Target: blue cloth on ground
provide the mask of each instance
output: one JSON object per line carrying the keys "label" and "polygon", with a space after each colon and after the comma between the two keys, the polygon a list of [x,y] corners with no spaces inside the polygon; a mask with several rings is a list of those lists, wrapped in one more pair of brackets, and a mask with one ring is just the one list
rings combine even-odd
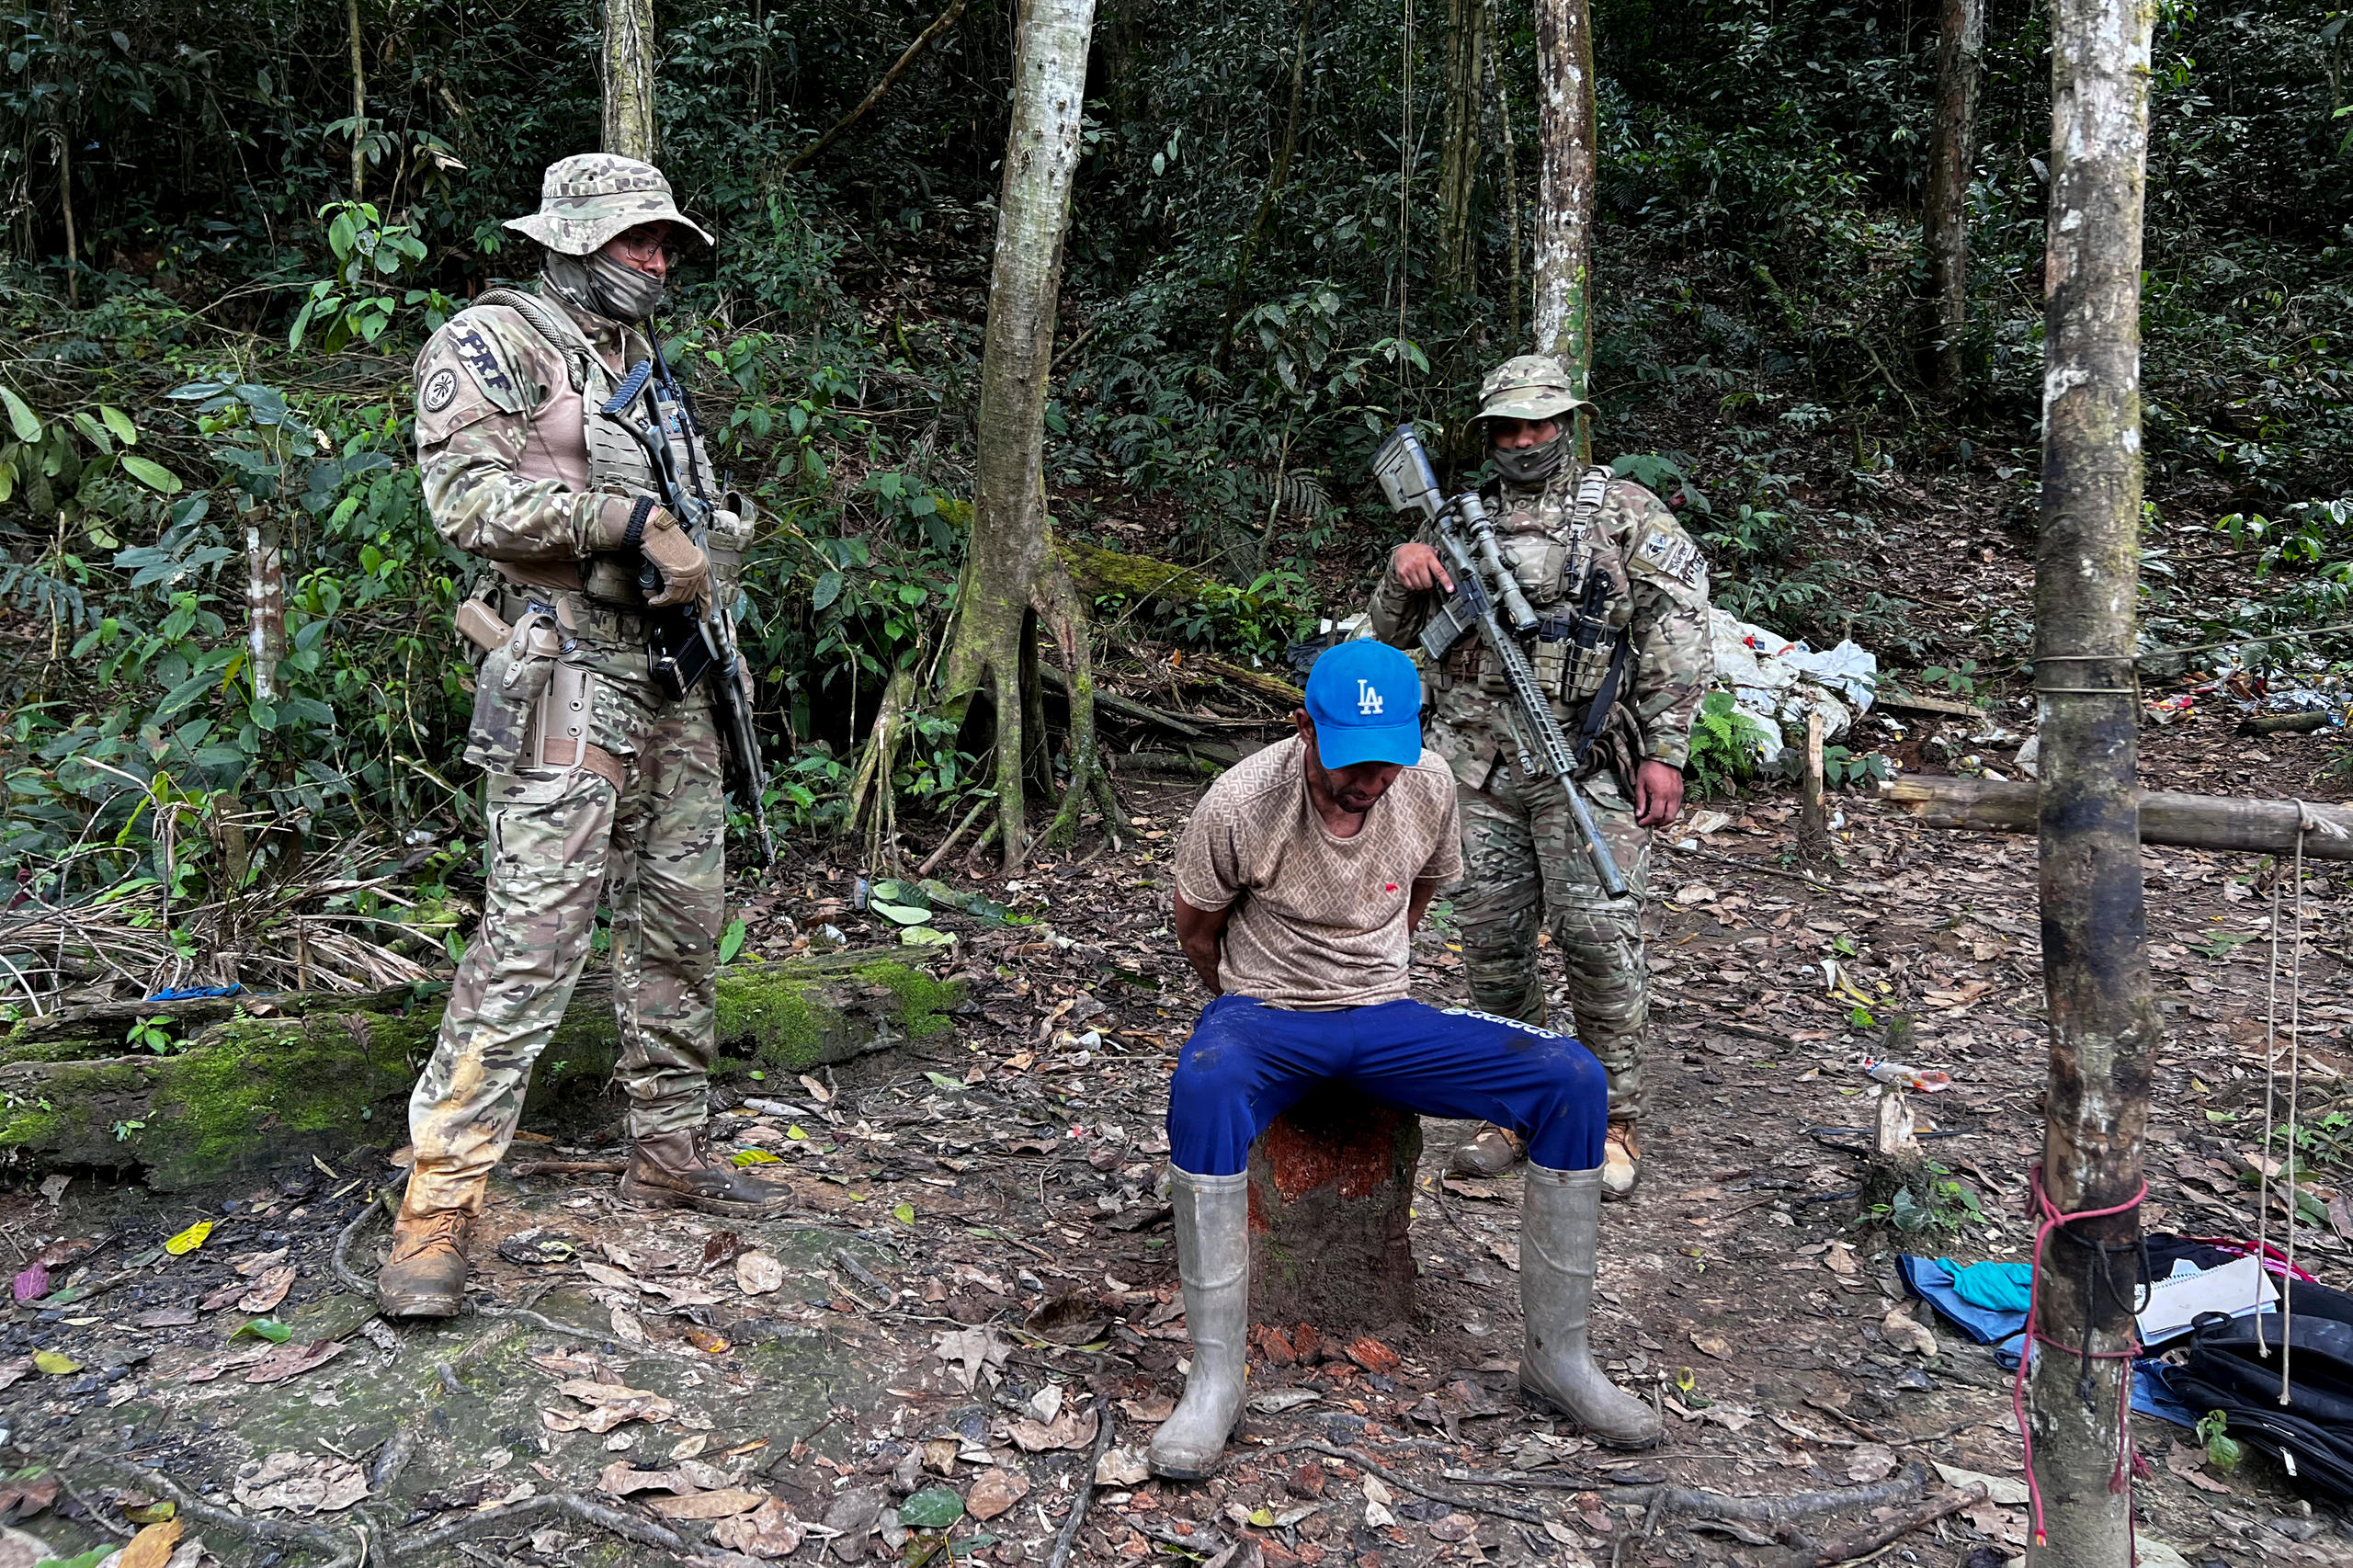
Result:
{"label": "blue cloth on ground", "polygon": [[240,994],[244,988],[238,983],[217,986],[166,988],[154,993],[142,999],[151,1002],[227,997]]}
{"label": "blue cloth on ground", "polygon": [[1997,1311],[2025,1312],[2030,1302],[2032,1269],[2029,1263],[1989,1261],[1962,1266],[1947,1257],[1936,1260],[1949,1277],[1953,1290],[1964,1301],[1980,1307]]}
{"label": "blue cloth on ground", "polygon": [[1559,1170],[1586,1170],[1600,1165],[1607,1124],[1607,1083],[1597,1059],[1575,1040],[1531,1026],[1464,1009],[1441,1009],[1410,999],[1328,1011],[1283,1010],[1249,996],[1230,994],[1211,1001],[1196,1023],[1171,1085],[1167,1127],[1173,1164],[1194,1175],[1230,1176],[1246,1170],[1249,1147],[1261,1131],[1320,1082],[1341,1081],[1375,1098],[1420,1114],[1495,1123],[1523,1135],[1532,1162]]}
{"label": "blue cloth on ground", "polygon": [[[1950,1261],[1904,1255],[1898,1257],[1898,1273],[1906,1287],[1976,1343],[1992,1346],[1995,1363],[2006,1370],[2018,1367],[2027,1315],[2023,1306],[2012,1312],[1973,1303],[1960,1292]],[[2199,1415],[2174,1393],[2167,1380],[2172,1369],[2153,1355],[2134,1360],[2131,1407],[2135,1412],[2192,1428]],[[2030,1273],[2029,1266],[2021,1264],[1976,1265]]]}

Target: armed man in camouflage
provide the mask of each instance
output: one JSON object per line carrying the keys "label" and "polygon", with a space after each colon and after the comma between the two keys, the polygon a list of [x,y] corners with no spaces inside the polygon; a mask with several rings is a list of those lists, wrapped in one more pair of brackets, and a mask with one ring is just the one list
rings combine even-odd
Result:
{"label": "armed man in camouflage", "polygon": [[[1539,927],[1548,926],[1564,960],[1575,1035],[1603,1064],[1610,1086],[1603,1191],[1623,1198],[1637,1178],[1647,991],[1642,918],[1650,833],[1680,813],[1690,722],[1711,667],[1706,562],[1665,503],[1638,483],[1573,465],[1573,417],[1585,403],[1556,359],[1523,355],[1486,377],[1479,415],[1500,479],[1486,497],[1503,554],[1543,623],[1529,658],[1567,733],[1576,736],[1598,700],[1602,731],[1579,787],[1630,887],[1622,899],[1605,895],[1555,780],[1521,778],[1501,673],[1475,638],[1427,673],[1428,745],[1448,758],[1457,779],[1465,874],[1453,894],[1472,1006],[1488,1013],[1541,1027],[1548,1011],[1536,954]],[[1409,646],[1452,580],[1427,537],[1396,548],[1371,602],[1375,635]],[[1614,645],[1577,658],[1563,635],[1594,573],[1600,574]],[[1499,1175],[1525,1153],[1509,1130],[1489,1125],[1455,1154],[1455,1168],[1474,1175]]]}
{"label": "armed man in camouflage", "polygon": [[[466,1232],[483,1206],[487,1176],[513,1139],[533,1062],[552,1038],[588,957],[600,893],[609,901],[614,1002],[633,1151],[620,1188],[626,1200],[751,1216],[781,1207],[782,1192],[713,1156],[705,1141],[707,1074],[715,1051],[715,972],[723,907],[722,756],[706,679],[678,698],[664,688],[649,648],[660,608],[731,597],[752,509],[734,493],[711,497],[716,518],[699,547],[662,505],[649,448],[602,407],[654,348],[647,338],[676,245],[710,239],[679,212],[663,174],[639,160],[593,153],[562,160],[545,171],[540,211],[507,223],[542,249],[539,290],[491,290],[433,335],[415,362],[416,435],[426,506],[444,539],[494,568],[460,609],[459,627],[475,645],[477,701],[467,759],[484,769],[488,888],[482,926],[460,964],[435,1052],[410,1101],[415,1164],[378,1291],[388,1316],[449,1316],[461,1306]],[[714,472],[689,416],[646,438],[667,443],[679,471],[700,488]]]}

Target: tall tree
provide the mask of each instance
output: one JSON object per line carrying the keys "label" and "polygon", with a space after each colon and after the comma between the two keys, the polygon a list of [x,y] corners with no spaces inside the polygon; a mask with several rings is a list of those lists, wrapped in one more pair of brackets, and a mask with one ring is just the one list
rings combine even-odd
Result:
{"label": "tall tree", "polygon": [[1496,68],[1495,49],[1488,49],[1484,70],[1487,100],[1495,119],[1495,135],[1502,153],[1503,172],[1502,204],[1506,220],[1507,273],[1507,340],[1516,348],[1520,342],[1525,306],[1522,294],[1523,272],[1521,214],[1516,151],[1507,91]]}
{"label": "tall tree", "polygon": [[1959,341],[1968,316],[1967,250],[1967,208],[1975,152],[1974,134],[1984,43],[1984,0],[1941,0],[1938,80],[1927,189],[1924,205],[1924,244],[1930,272],[1929,326],[1935,380],[1948,392],[1959,385],[1961,370]]}
{"label": "tall tree", "polygon": [[602,95],[602,151],[653,162],[657,144],[654,102],[655,62],[654,0],[603,0]]}
{"label": "tall tree", "polygon": [[1250,224],[1237,251],[1219,332],[1211,349],[1211,364],[1222,368],[1231,347],[1233,325],[1239,314],[1252,265],[1268,222],[1286,187],[1298,143],[1305,80],[1304,62],[1317,0],[1302,0],[1289,78],[1288,104],[1281,138]]}
{"label": "tall tree", "polygon": [[1437,279],[1442,291],[1460,294],[1476,291],[1475,235],[1472,215],[1480,151],[1481,111],[1489,48],[1489,7],[1486,0],[1449,0],[1445,109],[1442,125],[1438,198],[1440,241]]}
{"label": "tall tree", "polygon": [[[1597,133],[1589,0],[1535,0],[1540,149],[1538,210],[1534,240],[1534,332],[1536,350],[1562,360],[1579,396],[1586,393],[1591,364],[1591,248],[1597,199]],[[1578,461],[1587,460],[1590,443],[1589,420],[1581,413],[1575,425]]]}
{"label": "tall tree", "polygon": [[346,8],[350,75],[351,138],[350,158],[352,199],[355,203],[365,199],[366,82],[363,49],[363,33],[358,0],[347,0]]}
{"label": "tall tree", "polygon": [[2041,740],[2039,799],[2041,929],[2051,1036],[2042,1181],[2049,1203],[2061,1213],[2118,1210],[2052,1231],[2039,1269],[2038,1327],[2051,1338],[2100,1358],[2086,1361],[2047,1343],[2033,1357],[2029,1415],[2041,1518],[2029,1562],[2075,1568],[2130,1568],[2131,1453],[2120,1431],[2140,1223],[2138,1210],[2152,1061],[2160,1028],[2149,981],[2136,776],[2139,703],[2134,682],[2137,529],[2142,497],[2139,320],[2152,11],[2139,0],[2051,0],[2053,117],[2047,233],[2044,440],[2038,556],[2035,674]]}
{"label": "tall tree", "polygon": [[1086,69],[1095,0],[1028,0],[1021,13],[1011,123],[1004,163],[978,406],[976,506],[960,584],[956,620],[942,666],[947,711],[961,714],[976,695],[988,698],[995,733],[995,769],[1004,865],[1010,871],[1027,858],[1026,779],[1043,719],[1034,641],[1040,623],[1052,633],[1064,667],[1071,716],[1071,772],[1068,791],[1048,836],[1074,834],[1081,804],[1094,791],[1109,819],[1118,813],[1097,750],[1088,633],[1084,605],[1055,551],[1042,477],[1043,428],[1062,261],[1078,155]]}

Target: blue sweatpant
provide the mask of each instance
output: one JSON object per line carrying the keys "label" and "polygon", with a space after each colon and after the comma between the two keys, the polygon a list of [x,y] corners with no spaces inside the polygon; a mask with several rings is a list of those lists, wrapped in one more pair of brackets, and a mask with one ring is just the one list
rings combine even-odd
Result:
{"label": "blue sweatpant", "polygon": [[1194,1175],[1224,1176],[1244,1172],[1252,1142],[1270,1123],[1321,1082],[1339,1081],[1398,1108],[1439,1118],[1491,1121],[1525,1136],[1532,1162],[1555,1169],[1584,1170],[1600,1165],[1607,1125],[1608,1082],[1595,1056],[1574,1040],[1532,1026],[1463,1009],[1440,1009],[1410,999],[1325,1012],[1277,1008],[1250,996],[1229,994],[1210,1003],[1183,1050],[1172,1085],[1167,1126],[1173,1164]]}

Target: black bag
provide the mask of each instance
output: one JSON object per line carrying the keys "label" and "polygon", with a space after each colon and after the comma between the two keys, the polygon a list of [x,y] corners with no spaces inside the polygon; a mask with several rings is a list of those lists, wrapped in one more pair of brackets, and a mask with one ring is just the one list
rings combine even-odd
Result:
{"label": "black bag", "polygon": [[[2226,1415],[2228,1436],[2278,1458],[2302,1494],[2342,1505],[2353,1502],[2353,1324],[2299,1310],[2287,1328],[2277,1313],[2232,1319],[2221,1313],[2201,1314],[2194,1326],[2188,1360],[2166,1378],[2169,1389],[2200,1415],[2217,1409]],[[2280,1403],[2282,1340],[2288,1343],[2289,1403]]]}

